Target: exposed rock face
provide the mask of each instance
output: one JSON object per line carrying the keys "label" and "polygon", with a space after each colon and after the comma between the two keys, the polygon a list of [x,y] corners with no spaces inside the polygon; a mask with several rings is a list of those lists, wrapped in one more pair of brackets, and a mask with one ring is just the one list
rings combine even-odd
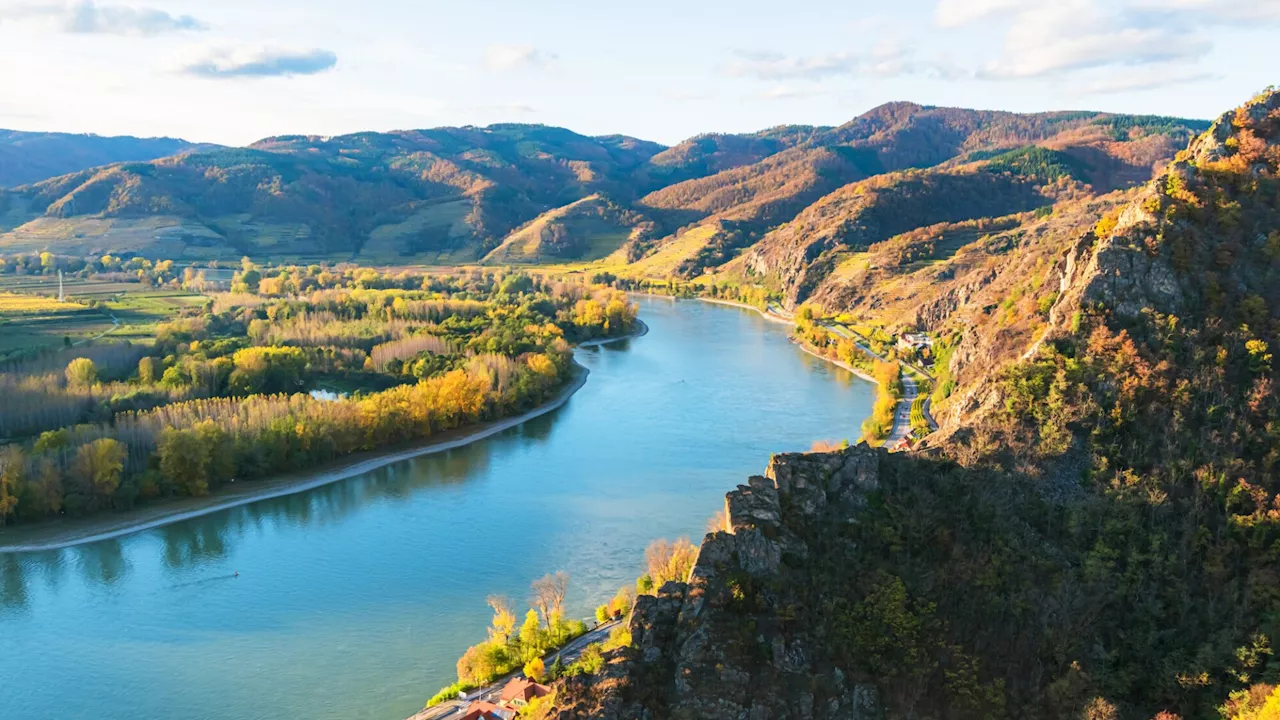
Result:
{"label": "exposed rock face", "polygon": [[756,476],[726,495],[726,529],[706,536],[688,584],[670,582],[655,596],[640,596],[630,620],[633,647],[616,651],[602,674],[566,680],[559,692],[557,717],[619,720],[677,718],[870,720],[881,716],[877,690],[831,662],[823,630],[806,621],[805,568],[814,553],[824,552],[803,541],[804,529],[847,521],[877,485],[884,452],[863,445],[837,453],[776,455],[764,476]]}

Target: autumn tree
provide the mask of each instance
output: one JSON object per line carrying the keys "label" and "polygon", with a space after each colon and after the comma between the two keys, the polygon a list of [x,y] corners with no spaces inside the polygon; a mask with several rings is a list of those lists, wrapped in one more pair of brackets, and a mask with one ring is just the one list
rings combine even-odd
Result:
{"label": "autumn tree", "polygon": [[490,633],[492,639],[505,643],[510,639],[514,630],[516,619],[508,597],[497,595],[490,595],[487,599],[488,604],[494,612]]}
{"label": "autumn tree", "polygon": [[524,658],[529,659],[540,656],[545,648],[545,637],[539,622],[536,610],[530,609],[526,615],[525,619],[521,626],[519,637],[521,651]]}
{"label": "autumn tree", "polygon": [[65,374],[68,384],[74,387],[87,387],[96,382],[98,375],[97,367],[92,360],[83,357],[74,359],[67,364]]}
{"label": "autumn tree", "polygon": [[661,539],[653,541],[645,550],[646,574],[651,580],[653,589],[658,590],[667,582],[672,581],[683,582],[687,581],[697,556],[697,548],[686,538],[681,538],[674,542]]}
{"label": "autumn tree", "polygon": [[80,477],[88,481],[95,497],[105,504],[110,504],[112,498],[119,487],[126,457],[125,447],[118,441],[112,438],[101,438],[80,446],[76,451],[73,467],[74,472]]}
{"label": "autumn tree", "polygon": [[16,512],[27,465],[26,457],[21,448],[15,445],[9,445],[0,450],[0,525],[4,525],[8,517]]}
{"label": "autumn tree", "polygon": [[142,384],[149,385],[154,383],[156,379],[156,363],[155,359],[149,356],[145,356],[138,361],[137,371],[139,382]]}
{"label": "autumn tree", "polygon": [[180,429],[170,427],[162,430],[157,447],[157,454],[159,458],[159,468],[162,474],[189,495],[198,497],[208,494],[208,458],[203,443],[198,435],[190,430]]}

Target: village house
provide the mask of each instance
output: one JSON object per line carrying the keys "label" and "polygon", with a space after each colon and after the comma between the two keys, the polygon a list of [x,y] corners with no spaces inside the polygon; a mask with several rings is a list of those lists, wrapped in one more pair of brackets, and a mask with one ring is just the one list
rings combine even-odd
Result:
{"label": "village house", "polygon": [[459,720],[512,720],[516,713],[515,709],[507,707],[501,707],[485,701],[473,701]]}
{"label": "village house", "polygon": [[532,700],[550,694],[550,688],[532,681],[526,678],[514,678],[505,685],[501,693],[499,704],[506,707],[522,708]]}
{"label": "village house", "polygon": [[926,333],[903,333],[897,337],[897,345],[898,349],[908,351],[917,351],[933,345],[933,340]]}

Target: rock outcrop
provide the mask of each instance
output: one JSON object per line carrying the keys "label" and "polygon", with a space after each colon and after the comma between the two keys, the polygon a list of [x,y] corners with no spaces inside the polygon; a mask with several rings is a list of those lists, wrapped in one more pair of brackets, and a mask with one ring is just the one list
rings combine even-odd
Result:
{"label": "rock outcrop", "polygon": [[887,454],[863,445],[836,453],[777,455],[763,476],[756,476],[726,495],[726,527],[705,537],[688,583],[669,582],[654,596],[639,597],[629,622],[633,646],[615,651],[603,673],[568,679],[560,687],[557,704],[559,720],[589,717],[607,719],[715,718],[749,720],[869,720],[880,717],[878,691],[832,662],[824,629],[806,621],[812,600],[806,567],[826,550],[812,545],[804,538],[820,527],[847,522],[879,482],[880,466]]}

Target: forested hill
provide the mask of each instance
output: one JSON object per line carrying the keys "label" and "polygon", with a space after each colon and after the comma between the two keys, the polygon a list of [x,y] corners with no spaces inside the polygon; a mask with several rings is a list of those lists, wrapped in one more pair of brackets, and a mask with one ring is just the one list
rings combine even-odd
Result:
{"label": "forested hill", "polygon": [[[338,137],[288,136],[265,139],[248,148],[216,149],[150,161],[115,164],[54,178],[0,195],[0,251],[82,254],[107,252],[192,259],[253,257],[443,263],[480,261],[518,233],[520,251],[494,253],[489,263],[591,261],[635,275],[692,277],[708,272],[765,283],[799,299],[826,276],[801,274],[814,261],[922,224],[1031,209],[1077,191],[1086,194],[1141,183],[1204,125],[1195,121],[1081,112],[1026,115],[890,103],[838,127],[781,126],[750,134],[707,134],[670,147],[623,136],[588,137],[560,128],[531,125],[501,125],[345,135]],[[947,208],[944,213],[890,210],[902,220],[851,241],[827,232],[822,245],[795,243],[785,229],[803,217],[816,228],[854,228],[863,222],[845,209],[819,205],[828,195],[864,182],[925,171],[959,177],[959,182],[942,182],[928,205]],[[991,203],[963,212],[973,195],[992,196]],[[594,205],[569,207],[595,195]],[[983,184],[991,175],[1014,179]]]}
{"label": "forested hill", "polygon": [[98,166],[128,161],[147,161],[176,154],[197,147],[187,141],[171,138],[103,137],[98,135],[15,131],[0,129],[0,187],[11,187],[28,184]]}
{"label": "forested hill", "polygon": [[1263,720],[1280,709],[1280,571],[1280,432],[1275,350],[1280,342],[1280,92],[1267,92],[1220,118],[1150,182],[1131,192],[1088,203],[1019,237],[992,237],[998,264],[975,259],[968,288],[934,304],[928,317],[940,339],[938,378],[954,391],[937,408],[944,427],[923,453],[888,454],[862,446],[837,453],[775,456],[766,474],[730,493],[724,530],[707,535],[689,580],[638,599],[630,626],[631,646],[612,651],[600,672],[561,682],[551,717],[990,718],[1186,719]]}

